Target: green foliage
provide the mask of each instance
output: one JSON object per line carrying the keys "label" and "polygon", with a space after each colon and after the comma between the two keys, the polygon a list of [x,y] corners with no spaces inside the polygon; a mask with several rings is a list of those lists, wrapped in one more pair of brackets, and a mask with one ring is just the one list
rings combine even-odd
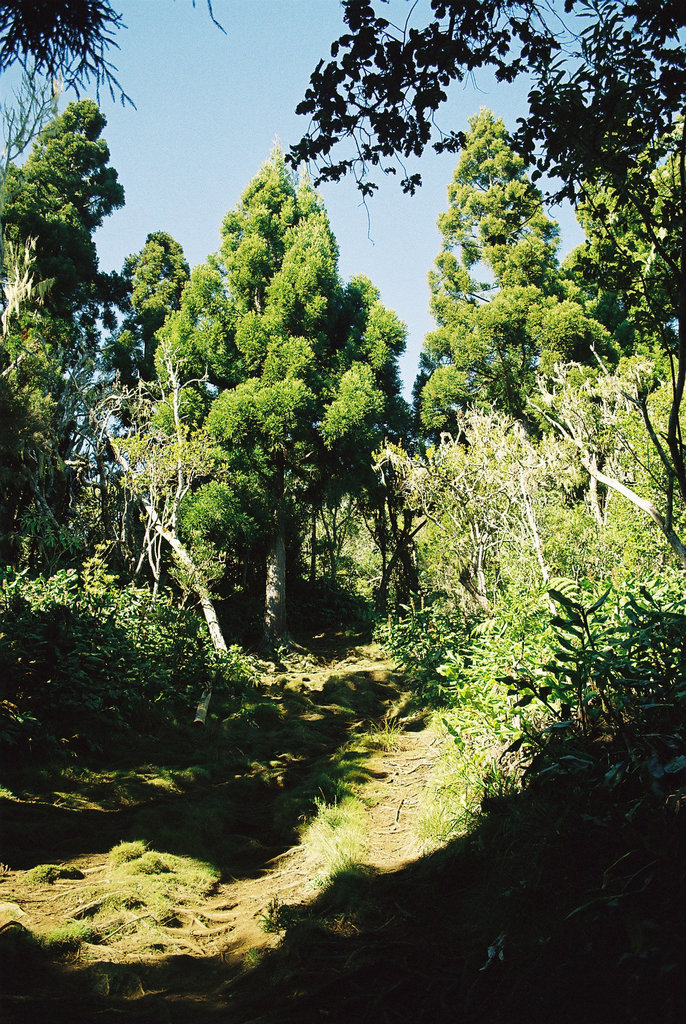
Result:
{"label": "green foliage", "polygon": [[[516,746],[528,745],[537,772],[590,771],[597,762],[605,762],[605,781],[610,788],[625,781],[646,790],[663,793],[686,780],[686,737],[683,726],[686,697],[686,603],[678,576],[662,576],[614,593],[612,587],[591,603],[583,590],[573,586],[551,592],[560,612],[552,620],[555,634],[552,658],[533,675],[516,678],[517,707],[528,717]],[[541,713],[544,708],[546,721],[541,728]]]}
{"label": "green foliage", "polygon": [[40,936],[39,945],[49,953],[59,955],[72,954],[78,951],[83,943],[92,941],[95,936],[93,927],[88,923],[81,921],[71,921],[59,928],[50,931]]}
{"label": "green foliage", "polygon": [[121,327],[105,350],[105,363],[108,368],[116,371],[124,384],[134,383],[138,377],[148,380],[153,376],[154,368],[155,336],[171,312],[179,309],[182,290],[189,280],[190,270],[180,245],[167,232],[157,231],[149,234],[140,253],[127,257],[124,266],[123,277],[130,291],[130,310]]}
{"label": "green foliage", "polygon": [[543,197],[527,176],[524,160],[514,151],[503,122],[484,109],[470,120],[470,128],[448,192],[449,208],[438,220],[444,243],[430,277],[431,309],[439,327],[426,338],[416,390],[423,424],[432,434],[457,428],[456,414],[463,413],[469,404],[489,405],[522,419],[538,372],[549,372],[560,359],[590,360],[592,351],[606,353],[609,341],[606,330],[586,313],[577,293],[566,299],[557,265],[558,228],[543,212]]}
{"label": "green foliage", "polygon": [[109,858],[111,864],[115,867],[126,862],[142,857],[147,848],[146,844],[139,840],[125,842],[121,842],[110,851]]}
{"label": "green foliage", "polygon": [[[86,342],[92,347],[97,340],[96,320],[102,315],[110,324],[112,300],[116,294],[116,281],[99,271],[93,234],[107,216],[124,203],[124,192],[114,169],[109,166],[109,150],[101,134],[107,122],[94,101],[86,99],[69,105],[41,134],[28,158],[21,167],[10,167],[7,178],[7,199],[3,213],[6,236],[16,242],[34,238],[39,239],[35,272],[38,279],[53,281],[41,319],[42,334],[50,344]],[[67,361],[73,364],[75,352],[66,352]]]}
{"label": "green foliage", "polygon": [[316,798],[316,814],[303,830],[302,841],[316,865],[319,885],[329,884],[338,874],[353,870],[360,864],[364,853],[367,819],[363,805],[354,796],[346,796],[331,803]]}
{"label": "green foliage", "polygon": [[406,614],[398,619],[389,616],[378,624],[375,633],[376,638],[387,647],[393,656],[406,671],[410,683],[421,701],[431,706],[444,704],[447,699],[447,686],[443,681],[440,668],[448,656],[448,652],[458,644],[464,628],[450,616],[441,612],[434,605],[418,606],[413,602],[411,606],[405,608]]}
{"label": "green foliage", "polygon": [[161,703],[166,714],[187,714],[207,683],[238,694],[255,683],[255,668],[239,648],[233,645],[220,663],[212,649],[202,620],[192,611],[179,609],[165,596],[152,603],[149,591],[131,585],[123,586],[108,572],[100,556],[86,562],[80,580],[76,570],[63,570],[50,577],[31,578],[7,570],[2,577],[2,607],[0,611],[0,675],[2,679],[2,741],[23,749],[42,740],[95,748],[108,728],[145,725],[147,708]]}
{"label": "green foliage", "polygon": [[281,902],[278,897],[274,897],[269,902],[265,911],[260,915],[259,920],[264,931],[269,934],[278,934],[284,932],[293,927],[301,918],[301,914],[297,908]]}
{"label": "green foliage", "polygon": [[291,606],[289,612],[289,620],[294,630],[299,631],[321,630],[352,631],[370,631],[373,624],[373,608],[369,597],[360,591],[357,579],[349,572],[350,566],[345,560],[341,567],[340,580],[330,582],[324,578],[317,581],[314,587],[303,581],[295,585],[291,591]]}
{"label": "green foliage", "polygon": [[[117,276],[100,273],[93,236],[103,219],[123,204],[124,194],[115,170],[109,166],[109,150],[101,135],[106,120],[92,99],[69,104],[42,132],[22,166],[10,165],[4,184],[3,228],[6,241],[2,271],[3,307],[3,342],[0,353],[0,432],[4,438],[0,451],[0,483],[3,493],[0,511],[0,541],[2,561],[54,568],[59,554],[69,553],[82,539],[76,526],[75,508],[94,463],[97,444],[91,429],[93,408],[100,396],[92,382],[102,326],[111,330],[123,291]],[[32,528],[38,518],[44,525],[39,534]]]}
{"label": "green foliage", "polygon": [[231,644],[222,655],[218,663],[219,686],[240,697],[257,688],[260,681],[260,674],[254,659],[239,644]]}

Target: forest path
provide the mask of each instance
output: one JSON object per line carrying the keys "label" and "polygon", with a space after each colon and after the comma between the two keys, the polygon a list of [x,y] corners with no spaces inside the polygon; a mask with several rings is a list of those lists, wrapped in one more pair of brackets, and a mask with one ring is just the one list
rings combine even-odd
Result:
{"label": "forest path", "polygon": [[[47,936],[70,921],[91,924],[92,932],[61,979],[63,995],[54,993],[52,973],[33,980],[31,990],[7,1001],[5,1020],[60,1020],[59,1008],[65,1000],[109,999],[137,1011],[152,1000],[169,1012],[199,1001],[207,1010],[210,993],[222,1005],[222,991],[257,964],[264,950],[278,946],[285,926],[322,895],[321,855],[300,835],[316,804],[332,806],[352,795],[365,817],[353,859],[361,870],[376,874],[398,870],[421,855],[416,826],[422,796],[437,756],[436,739],[421,719],[410,712],[407,683],[378,645],[320,638],[307,653],[280,665],[267,666],[251,729],[226,720],[202,739],[215,764],[207,784],[200,768],[171,769],[149,764],[98,779],[95,775],[69,793],[12,801],[17,818],[11,831],[22,867],[50,862],[75,875],[37,884],[25,870],[6,870],[0,877],[0,925]],[[118,842],[141,840],[160,855],[164,866],[141,868],[129,899],[108,851]],[[196,888],[181,878],[176,889],[176,860],[199,855],[220,869],[220,881]],[[179,780],[194,773],[201,781],[184,787]],[[26,851],[35,836],[35,855]],[[23,845],[16,837],[24,829]]]}
{"label": "forest path", "polygon": [[[220,885],[210,900],[193,908],[191,920],[178,930],[179,940],[187,934],[203,954],[225,955],[228,943],[232,955],[254,955],[258,950],[275,946],[279,941],[279,910],[291,917],[304,910],[320,893],[318,859],[306,842],[296,845],[277,857],[254,878],[240,878]],[[393,871],[405,866],[421,855],[421,844],[417,838],[416,825],[422,797],[436,757],[431,734],[423,730],[394,736],[392,751],[373,750],[365,757],[364,768],[369,777],[358,789],[365,815],[364,838],[357,850],[358,865],[375,873]]]}

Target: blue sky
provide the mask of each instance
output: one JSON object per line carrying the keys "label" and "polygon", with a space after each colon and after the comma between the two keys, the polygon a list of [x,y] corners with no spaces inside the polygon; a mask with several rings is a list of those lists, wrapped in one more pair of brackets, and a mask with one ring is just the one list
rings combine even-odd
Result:
{"label": "blue sky", "polygon": [[[119,51],[113,56],[120,82],[136,104],[136,110],[102,95],[99,102],[109,121],[105,133],[113,164],[126,191],[126,206],[112,215],[96,236],[102,269],[120,269],[126,256],[141,249],[149,231],[166,230],[181,243],[192,267],[218,248],[220,223],[279,139],[284,149],[301,136],[308,122],[293,113],[307,86],[310,73],[344,29],[338,0],[213,0],[214,14],[227,31],[225,36],[211,23],[204,0],[163,0],[114,0],[113,6],[122,12],[127,29],[118,34]],[[331,184],[321,190],[340,249],[340,271],[345,280],[356,273],[366,273],[381,291],[382,300],[408,324],[408,348],[401,367],[407,392],[411,391],[423,338],[433,325],[428,310],[427,274],[440,247],[436,218],[447,205],[446,191],[457,157],[427,153],[419,165],[425,185],[415,197],[405,197],[393,177],[386,180],[369,206],[370,224],[353,181]],[[524,86],[493,86],[486,77],[464,86],[456,86],[440,122],[446,127],[463,128],[480,106],[488,106],[512,128],[523,110]],[[565,252],[581,239],[570,212],[560,218]],[[405,16],[411,5],[404,0],[394,0],[389,9]]]}

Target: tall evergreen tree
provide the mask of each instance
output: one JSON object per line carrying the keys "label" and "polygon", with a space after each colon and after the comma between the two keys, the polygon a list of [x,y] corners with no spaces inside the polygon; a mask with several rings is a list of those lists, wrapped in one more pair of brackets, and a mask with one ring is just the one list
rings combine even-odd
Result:
{"label": "tall evergreen tree", "polygon": [[72,543],[75,535],[69,520],[90,469],[89,407],[97,398],[93,377],[102,323],[114,325],[114,311],[123,294],[119,277],[100,273],[93,234],[107,216],[124,203],[124,192],[109,161],[109,149],[101,135],[106,119],[91,100],[71,104],[40,135],[23,166],[10,166],[5,177],[3,224],[5,239],[3,341],[0,351],[0,431],[3,437],[0,543],[6,542],[7,557],[16,558],[22,535],[29,531],[32,557],[50,538]]}
{"label": "tall evergreen tree", "polygon": [[107,120],[92,100],[84,100],[68,105],[63,113],[50,123],[38,138],[28,158],[21,167],[13,166],[7,172],[3,225],[6,239],[14,243],[24,243],[30,238],[36,239],[34,273],[37,279],[50,280],[52,285],[44,303],[41,324],[43,340],[51,345],[59,345],[64,360],[68,361],[84,350],[94,353],[100,337],[99,320],[114,327],[113,309],[123,297],[122,283],[118,275],[102,273],[99,269],[94,233],[106,217],[124,204],[124,192],[114,168],[109,165],[109,149],[102,135]]}
{"label": "tall evergreen tree", "polygon": [[514,417],[524,418],[527,399],[533,388],[536,373],[562,359],[588,359],[592,347],[607,348],[606,333],[577,302],[565,297],[557,263],[558,227],[544,212],[541,193],[529,180],[523,159],[513,151],[503,122],[484,108],[470,120],[470,131],[448,191],[449,209],[438,218],[444,242],[430,276],[431,309],[439,327],[426,337],[417,389],[421,415],[425,428],[436,431],[455,428],[455,415],[471,404],[497,407]]}
{"label": "tall evergreen tree", "polygon": [[154,357],[156,345],[156,335],[170,313],[180,308],[182,290],[190,277],[190,270],[180,244],[166,232],[158,231],[149,234],[141,252],[129,256],[125,261],[122,275],[129,290],[129,312],[105,352],[105,359],[108,366],[118,372],[123,382],[129,384],[140,378],[150,380],[154,374]]}
{"label": "tall evergreen tree", "polygon": [[343,289],[337,269],[338,251],[323,205],[306,179],[297,185],[278,150],[248,186],[237,209],[228,214],[223,226],[221,255],[235,326],[233,337],[241,379],[217,398],[209,415],[209,425],[227,444],[248,450],[263,479],[271,512],[264,627],[264,645],[273,646],[285,636],[286,527],[294,498],[304,503],[296,514],[302,524],[304,504],[331,479],[337,458],[341,472],[351,440],[356,438],[356,453],[373,450],[370,432],[388,414],[388,397],[397,402],[395,361],[404,344],[404,331],[393,314],[383,310],[372,287],[358,282]]}
{"label": "tall evergreen tree", "polygon": [[[186,358],[187,373],[205,379],[213,387],[196,386],[199,417],[212,399],[205,427],[226,450],[229,486],[234,473],[239,482],[253,479],[252,512],[254,523],[268,517],[264,646],[274,648],[286,635],[286,554],[288,537],[302,533],[313,508],[316,513],[336,477],[344,490],[352,488],[352,467],[359,467],[382,440],[385,426],[403,415],[396,361],[405,344],[405,329],[392,312],[384,309],[371,282],[359,278],[344,287],[338,274],[338,249],[322,203],[306,179],[297,182],[278,148],[249,184],[236,208],[224,218],[220,254],[194,271],[182,295],[180,310],[169,318],[159,334]],[[201,488],[194,499],[203,500]]]}

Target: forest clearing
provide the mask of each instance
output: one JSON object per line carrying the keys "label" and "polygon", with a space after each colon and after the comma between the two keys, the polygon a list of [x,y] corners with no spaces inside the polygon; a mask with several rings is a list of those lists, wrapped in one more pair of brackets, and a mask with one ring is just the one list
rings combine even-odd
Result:
{"label": "forest clearing", "polygon": [[[83,1021],[388,1024],[684,1024],[686,835],[686,18],[679,0],[340,0],[260,0],[261,22],[238,0],[161,5],[134,0],[0,0],[1,149],[0,168],[0,960],[3,1020],[11,1024]],[[417,330],[419,304],[428,307],[428,329]]]}

